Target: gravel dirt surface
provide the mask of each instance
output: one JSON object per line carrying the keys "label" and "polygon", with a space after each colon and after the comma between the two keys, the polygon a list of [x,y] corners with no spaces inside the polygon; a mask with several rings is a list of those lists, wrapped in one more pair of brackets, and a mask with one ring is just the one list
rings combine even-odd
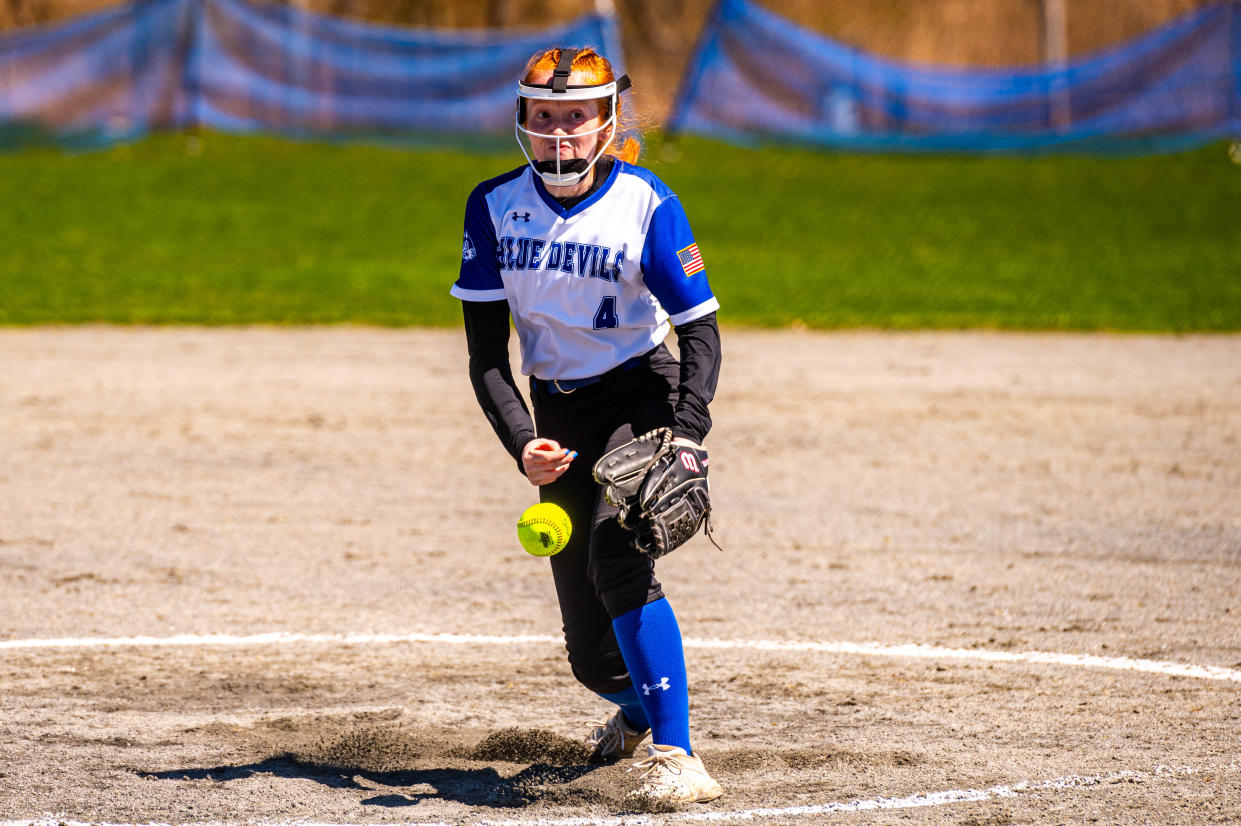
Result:
{"label": "gravel dirt surface", "polygon": [[[0,821],[46,817],[119,823],[540,821],[623,816],[628,764],[586,765],[576,744],[607,707],[573,682],[558,644],[548,641],[16,646],[17,640],[280,632],[555,636],[560,629],[546,562],[520,552],[513,522],[536,495],[500,448],[472,398],[459,331],[351,329],[72,328],[0,329],[0,646],[0,770]],[[699,646],[687,648],[695,745],[727,793],[717,802],[644,817],[671,824],[708,811],[731,823],[1240,823],[1241,807],[1241,337],[859,332],[834,334],[725,330],[725,363],[709,441],[720,553],[702,537],[660,562],[661,577],[688,639],[919,643],[967,651],[1052,652],[1218,666],[1237,679],[1204,679],[1073,665]],[[952,790],[988,790],[972,796],[913,797]]]}

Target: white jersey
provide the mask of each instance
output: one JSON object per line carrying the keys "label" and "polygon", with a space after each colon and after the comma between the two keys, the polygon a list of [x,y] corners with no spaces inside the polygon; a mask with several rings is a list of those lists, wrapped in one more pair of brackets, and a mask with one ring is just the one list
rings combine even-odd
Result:
{"label": "white jersey", "polygon": [[694,320],[719,309],[684,211],[677,196],[648,170],[616,160],[600,188],[572,209],[563,209],[527,165],[478,185],[467,202],[462,267],[450,294],[465,301],[507,300],[521,344],[522,373],[546,380],[583,378],[602,374],[661,343],[672,326]]}

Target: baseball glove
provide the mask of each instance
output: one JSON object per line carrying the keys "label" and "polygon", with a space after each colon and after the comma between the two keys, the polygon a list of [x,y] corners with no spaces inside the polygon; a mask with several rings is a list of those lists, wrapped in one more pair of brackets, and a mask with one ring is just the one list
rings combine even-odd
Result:
{"label": "baseball glove", "polygon": [[708,455],[705,449],[674,443],[670,428],[661,428],[645,434],[609,452],[599,459],[593,469],[594,478],[604,489],[607,501],[619,508],[618,521],[634,534],[633,543],[636,548],[653,558],[661,557],[688,541],[704,525],[709,539],[719,547],[711,535],[709,488],[707,477]]}

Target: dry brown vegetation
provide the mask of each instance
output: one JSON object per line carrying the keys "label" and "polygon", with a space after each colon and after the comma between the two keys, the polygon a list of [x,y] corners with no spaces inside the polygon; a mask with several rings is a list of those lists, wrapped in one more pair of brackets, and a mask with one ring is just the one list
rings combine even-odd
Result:
{"label": "dry brown vegetation", "polygon": [[[857,47],[898,59],[936,63],[991,66],[1038,63],[1043,47],[1042,0],[869,0],[767,0],[766,6],[806,26]],[[615,0],[628,66],[651,117],[663,120],[693,47],[714,0]],[[569,20],[595,9],[596,0],[292,0],[297,5],[323,13],[408,26],[459,27],[546,25]],[[1067,0],[1067,38],[1070,55],[1100,49],[1140,34],[1210,0]],[[58,20],[115,5],[115,0],[0,0],[0,31]]]}

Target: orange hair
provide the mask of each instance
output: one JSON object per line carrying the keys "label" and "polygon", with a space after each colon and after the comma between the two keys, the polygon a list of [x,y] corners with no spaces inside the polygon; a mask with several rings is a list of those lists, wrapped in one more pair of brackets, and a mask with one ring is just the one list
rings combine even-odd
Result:
{"label": "orange hair", "polygon": [[[606,153],[629,163],[636,163],[641,153],[640,128],[637,118],[623,102],[622,96],[618,95],[614,138]],[[592,85],[609,83],[616,79],[612,65],[607,59],[589,47],[576,53],[571,66],[571,71],[584,77],[584,82]],[[529,83],[536,73],[552,73],[562,57],[562,48],[551,48],[536,54],[529,60],[522,75],[522,83]],[[599,104],[599,114],[606,119],[606,105],[602,100]]]}

